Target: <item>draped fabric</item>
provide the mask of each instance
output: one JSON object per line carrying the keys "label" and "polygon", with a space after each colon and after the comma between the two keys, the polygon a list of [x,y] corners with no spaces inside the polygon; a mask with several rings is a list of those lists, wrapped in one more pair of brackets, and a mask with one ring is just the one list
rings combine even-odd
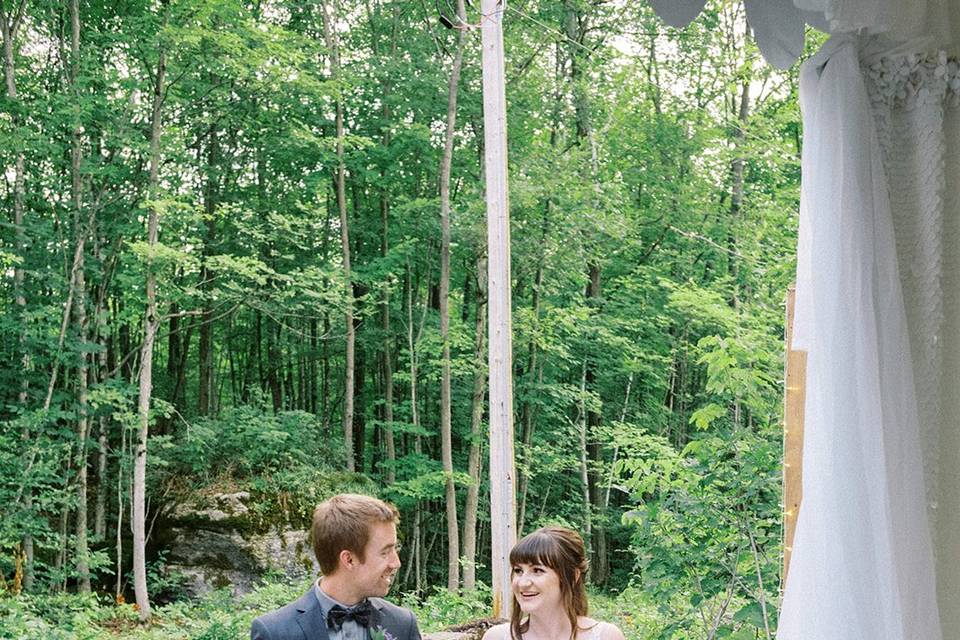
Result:
{"label": "draped fabric", "polygon": [[[779,66],[796,48],[795,29],[818,23],[833,34],[822,50],[802,65],[800,90],[804,135],[794,348],[808,351],[803,460],[803,491],[777,636],[781,640],[960,640],[960,387],[960,147],[960,0],[770,0],[762,12],[757,1],[744,1],[762,53]],[[703,0],[673,0],[674,19],[695,5]]]}
{"label": "draped fabric", "polygon": [[[911,344],[911,333],[925,336],[923,327],[942,322],[938,257],[926,253],[939,237],[936,220],[942,219],[943,163],[926,152],[942,145],[932,123],[921,132],[897,101],[908,89],[881,71],[876,79],[889,85],[871,84],[862,72],[860,39],[837,35],[801,69],[801,97],[805,128],[794,348],[808,351],[803,463],[803,501],[799,513],[777,637],[787,640],[940,640],[941,634],[928,498],[935,461],[924,458],[932,425],[921,425],[916,381],[940,376],[929,368],[939,361],[931,340]],[[917,276],[904,282],[901,266],[915,270]],[[914,137],[913,150],[894,145]],[[887,166],[896,166],[896,183],[890,180]],[[895,99],[883,102],[888,89]],[[908,318],[906,299],[914,305]],[[932,182],[934,195],[925,196]]]}
{"label": "draped fabric", "polygon": [[824,4],[824,15],[836,34],[800,71],[805,138],[798,271],[798,347],[809,350],[803,476],[804,496],[797,523],[790,572],[785,588],[778,637],[784,640],[871,639],[960,640],[960,406],[955,380],[960,379],[960,78],[954,27],[960,3],[953,0],[917,2],[810,0]]}

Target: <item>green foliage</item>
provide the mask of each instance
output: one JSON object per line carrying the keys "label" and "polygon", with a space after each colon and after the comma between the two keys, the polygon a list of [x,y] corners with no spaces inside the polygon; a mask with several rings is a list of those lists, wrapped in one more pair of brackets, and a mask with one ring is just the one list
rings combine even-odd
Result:
{"label": "green foliage", "polygon": [[287,603],[300,596],[306,588],[307,584],[289,585],[266,583],[240,599],[225,591],[217,591],[195,602],[179,602],[158,608],[155,619],[145,626],[140,625],[136,611],[131,605],[106,603],[92,595],[84,596],[72,594],[6,597],[0,597],[0,638],[51,638],[55,640],[106,640],[111,637],[133,640],[238,640],[249,636],[249,628],[254,617]]}
{"label": "green foliage", "polygon": [[329,447],[316,416],[298,411],[275,414],[249,405],[229,409],[216,418],[204,418],[184,426],[184,432],[175,453],[177,466],[194,477],[201,478],[210,474],[247,477],[257,474],[266,474],[297,466],[308,466],[336,459],[337,451]]}
{"label": "green foliage", "polygon": [[57,640],[91,640],[104,637],[103,631],[95,629],[99,624],[107,622],[112,616],[100,606],[96,596],[90,595],[59,594],[57,595],[6,597],[0,598],[0,637],[19,638],[51,638]]}
{"label": "green foliage", "polygon": [[247,491],[251,493],[251,511],[241,518],[242,526],[263,531],[274,525],[290,524],[300,528],[307,528],[315,505],[338,492],[376,493],[376,487],[363,475],[343,472],[336,463],[343,455],[325,438],[316,416],[300,411],[274,413],[255,406],[242,406],[227,410],[218,417],[199,420],[183,427],[184,432],[173,446],[169,436],[155,436],[151,443],[151,463],[156,471],[155,487],[170,487],[180,499],[196,500],[209,491]]}
{"label": "green foliage", "polygon": [[[436,23],[436,6],[404,0],[343,1],[335,21],[343,73],[332,81],[321,4],[284,1],[173,0],[165,3],[80,3],[80,52],[73,59],[64,9],[32,3],[12,49],[18,96],[0,103],[0,166],[9,177],[23,153],[24,225],[0,233],[0,446],[0,571],[8,583],[15,570],[13,554],[29,533],[36,543],[37,593],[76,585],[76,567],[58,562],[61,545],[75,542],[59,521],[107,495],[106,540],[127,529],[148,264],[155,275],[159,332],[154,343],[147,471],[151,518],[170,499],[230,489],[253,494],[246,526],[303,525],[316,502],[341,489],[377,493],[399,504],[406,570],[420,548],[419,577],[402,570],[399,588],[415,591],[427,618],[450,620],[476,612],[476,599],[428,591],[446,581],[445,474],[440,463],[439,174],[455,31]],[[760,64],[739,3],[714,0],[685,32],[663,27],[646,4],[533,0],[506,24],[516,445],[524,511],[521,530],[556,521],[606,537],[610,570],[603,588],[624,593],[608,611],[634,637],[702,637],[701,611],[720,611],[731,575],[740,577],[714,632],[732,637],[757,629],[761,592],[771,601],[778,551],[776,490],[783,297],[794,267],[801,138],[795,72],[780,73]],[[471,445],[486,446],[486,397],[479,396],[480,435],[472,434],[475,374],[485,374],[486,354],[476,352],[475,319],[483,313],[486,245],[480,57],[476,40],[466,39],[452,160],[450,331],[454,480],[462,513]],[[212,602],[164,609],[153,637],[241,636],[250,612],[216,612]],[[345,308],[355,312],[355,474],[344,465]],[[334,113],[338,97],[344,110],[349,282],[344,272],[340,217],[331,178],[338,164]],[[149,185],[152,94],[161,52],[165,57],[158,186]],[[488,473],[480,473],[478,578],[488,580]],[[78,417],[89,414],[88,505],[78,505]],[[17,624],[46,624],[29,598],[7,604]],[[0,182],[3,210],[14,209],[16,180]],[[159,214],[159,241],[151,247],[145,229],[149,211]],[[119,608],[108,624],[129,631],[130,608]],[[78,247],[86,289],[80,290],[72,272]],[[392,423],[386,407],[388,368],[392,373]],[[61,337],[66,299],[77,302]],[[89,367],[86,401],[79,380],[83,363]],[[102,428],[106,467],[98,480]],[[394,438],[394,459],[387,459],[387,430]],[[629,621],[615,607],[642,612]]]}
{"label": "green foliage", "polygon": [[402,600],[403,605],[412,609],[417,617],[421,632],[427,633],[441,631],[460,624],[489,617],[491,596],[489,587],[481,583],[474,592],[454,593],[438,586],[433,588],[431,593],[422,599],[407,597]]}
{"label": "green foliage", "polygon": [[[777,467],[778,445],[771,437],[739,430],[726,434],[697,436],[680,453],[673,453],[653,436],[639,436],[637,446],[629,444],[629,459],[621,467],[637,508],[623,516],[632,527],[641,584],[657,598],[661,612],[684,627],[704,626],[702,633],[715,633],[721,622],[730,621],[737,628],[747,624],[763,629],[761,602],[766,606],[768,626],[774,628],[780,523],[777,508],[780,499]],[[759,569],[763,585],[756,578]]]}
{"label": "green foliage", "polygon": [[657,637],[663,624],[662,617],[649,594],[634,586],[629,586],[615,594],[596,592],[589,592],[589,615],[594,618],[616,624],[629,640],[646,640]]}
{"label": "green foliage", "polygon": [[[93,596],[66,595],[25,596],[0,598],[0,637],[21,638],[43,637],[58,640],[197,640],[201,638],[222,640],[240,640],[249,636],[249,627],[253,618],[290,602],[300,596],[309,585],[266,582],[251,593],[237,598],[225,591],[214,592],[194,602],[183,601],[159,607],[154,620],[148,626],[140,626],[133,606],[107,603]],[[476,592],[458,595],[439,589],[422,601],[407,595],[395,599],[414,611],[422,632],[431,633],[490,617],[490,591],[482,583]],[[662,627],[655,606],[642,590],[631,587],[614,596],[596,592],[589,594],[590,616],[619,625],[629,640],[649,640],[656,637]]]}

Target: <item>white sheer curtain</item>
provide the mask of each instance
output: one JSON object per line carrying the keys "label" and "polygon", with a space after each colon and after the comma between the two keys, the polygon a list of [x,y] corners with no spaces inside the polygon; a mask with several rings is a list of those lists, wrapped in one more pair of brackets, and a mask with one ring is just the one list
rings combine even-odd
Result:
{"label": "white sheer curtain", "polygon": [[[780,640],[960,640],[960,107],[960,41],[960,0],[761,0],[744,0],[762,51],[780,67],[796,50],[796,30],[818,22],[833,33],[831,40],[801,69],[801,99],[804,122],[803,176],[794,348],[808,350],[803,469],[803,493],[778,631]],[[670,20],[686,19],[702,0],[671,0]],[[652,0],[655,9],[669,0]]]}
{"label": "white sheer curtain", "polygon": [[[915,381],[929,372],[914,359],[904,291],[917,292],[903,281],[900,266],[927,259],[924,246],[896,233],[905,229],[893,221],[916,210],[894,212],[892,193],[900,205],[924,154],[891,148],[893,123],[908,125],[904,120],[889,118],[881,136],[860,60],[861,38],[836,35],[802,70],[801,95],[805,126],[795,348],[808,350],[807,391],[804,438],[803,493],[778,633],[782,640],[937,640],[942,637],[937,600],[926,472]],[[906,170],[889,178],[885,154],[905,154],[893,163]],[[921,147],[938,146],[935,137],[916,141]],[[904,127],[896,137],[911,137],[921,132]],[[933,296],[924,296],[923,303],[936,307]],[[931,293],[940,285],[923,282]],[[930,349],[922,349],[921,359],[931,357]],[[936,309],[925,311],[936,318]]]}
{"label": "white sheer curtain", "polygon": [[798,258],[797,347],[809,350],[803,493],[778,635],[783,640],[960,639],[960,397],[960,319],[960,116],[957,108],[960,79],[953,27],[960,12],[957,1],[810,0],[805,9],[821,9],[835,35],[800,71],[805,138],[800,237]]}
{"label": "white sheer curtain", "polygon": [[835,35],[800,71],[805,138],[798,272],[798,309],[796,347],[809,351],[803,474],[803,495],[777,636],[783,640],[932,640],[960,638],[960,531],[956,526],[960,503],[957,390],[950,389],[960,370],[955,352],[960,341],[960,309],[956,306],[958,205],[960,132],[956,106],[960,75],[950,52],[955,2],[915,2],[810,0],[804,9],[821,10]]}

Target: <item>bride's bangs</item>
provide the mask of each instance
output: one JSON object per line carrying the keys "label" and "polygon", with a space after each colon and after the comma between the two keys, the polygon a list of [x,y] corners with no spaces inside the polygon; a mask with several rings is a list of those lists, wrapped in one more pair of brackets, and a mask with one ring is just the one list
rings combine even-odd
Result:
{"label": "bride's bangs", "polygon": [[511,550],[509,559],[511,565],[522,564],[539,564],[555,570],[561,565],[559,549],[556,541],[546,534],[541,532],[536,532],[525,537]]}

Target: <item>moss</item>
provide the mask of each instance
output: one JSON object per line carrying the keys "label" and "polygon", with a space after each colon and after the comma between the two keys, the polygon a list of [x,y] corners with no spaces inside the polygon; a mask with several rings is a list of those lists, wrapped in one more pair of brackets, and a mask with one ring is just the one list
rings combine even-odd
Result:
{"label": "moss", "polygon": [[296,557],[300,559],[300,564],[307,574],[311,574],[314,570],[314,554],[312,549],[304,549],[307,543],[302,540],[296,543],[295,548]]}
{"label": "moss", "polygon": [[306,529],[310,527],[313,511],[318,503],[338,493],[348,492],[374,494],[375,485],[367,476],[358,473],[340,472],[323,472],[310,470],[306,472],[274,475],[255,482],[251,497],[250,512],[255,519],[259,531],[288,528]]}
{"label": "moss", "polygon": [[332,471],[296,467],[279,473],[240,479],[222,475],[201,486],[193,486],[181,477],[170,481],[165,492],[168,503],[189,505],[196,511],[215,509],[226,512],[225,507],[216,499],[219,495],[246,492],[251,496],[245,502],[248,512],[214,521],[197,514],[176,517],[166,516],[167,525],[188,528],[226,531],[231,530],[246,535],[262,534],[289,529],[309,529],[315,505],[338,493],[349,492],[374,495],[376,486],[368,477],[359,473]]}
{"label": "moss", "polygon": [[217,572],[210,583],[217,589],[222,589],[227,588],[232,586],[231,581],[223,573]]}

